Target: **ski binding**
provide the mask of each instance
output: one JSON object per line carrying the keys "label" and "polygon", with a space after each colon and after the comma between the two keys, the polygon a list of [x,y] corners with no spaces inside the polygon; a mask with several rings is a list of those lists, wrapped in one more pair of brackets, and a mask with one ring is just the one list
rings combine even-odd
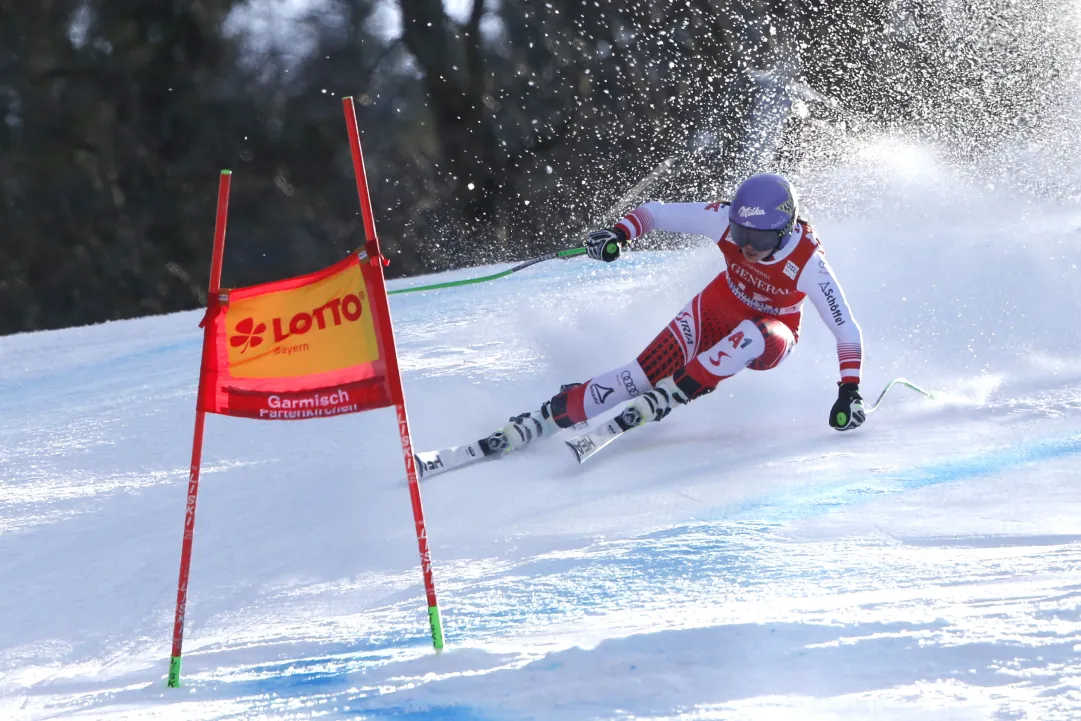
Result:
{"label": "ski binding", "polygon": [[643,420],[641,412],[634,405],[628,405],[621,413],[615,416],[597,428],[575,437],[565,442],[574,454],[579,464],[584,462],[628,431],[642,424]]}
{"label": "ski binding", "polygon": [[[505,439],[499,434],[492,435],[469,444],[432,451],[414,452],[415,464],[420,480],[425,480],[431,477],[472,465],[482,461],[499,458],[509,454]],[[588,422],[584,421],[571,427],[574,432],[588,428]]]}
{"label": "ski binding", "polygon": [[478,462],[502,455],[503,451],[499,449],[494,449],[489,446],[488,439],[484,438],[469,444],[433,451],[418,452],[414,454],[417,471],[422,480],[437,475],[471,465]]}

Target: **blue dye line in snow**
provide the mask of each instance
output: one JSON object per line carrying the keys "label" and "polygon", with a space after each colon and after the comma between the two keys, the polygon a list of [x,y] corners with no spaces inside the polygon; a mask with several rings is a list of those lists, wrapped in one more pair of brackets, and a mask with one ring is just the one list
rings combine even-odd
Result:
{"label": "blue dye line in snow", "polygon": [[465,706],[431,706],[421,709],[411,709],[403,707],[391,707],[374,710],[356,710],[356,715],[361,719],[397,719],[401,721],[430,721],[436,719],[443,721],[492,721],[491,717],[480,714],[477,709]]}
{"label": "blue dye line in snow", "polygon": [[754,500],[736,507],[717,507],[707,514],[708,520],[735,519],[779,522],[813,517],[851,505],[869,501],[876,497],[935,485],[987,476],[1018,468],[1026,464],[1049,460],[1081,453],[1081,435],[1073,435],[1063,438],[1051,439],[990,453],[892,472],[822,484],[770,498]]}
{"label": "blue dye line in snow", "polygon": [[[534,619],[568,614],[568,609],[595,610],[608,607],[619,598],[647,595],[650,587],[700,583],[712,577],[752,574],[755,560],[744,544],[732,542],[733,535],[746,536],[747,524],[761,524],[763,534],[795,519],[809,518],[887,495],[947,483],[989,476],[1036,463],[1081,453],[1081,435],[1073,435],[893,472],[830,481],[734,507],[720,507],[693,522],[653,532],[597,549],[574,560],[526,559],[514,572],[547,581],[541,598],[520,598],[497,577],[472,585],[471,593],[485,596],[496,585],[507,606],[501,609],[470,607],[468,595],[460,598],[458,633],[465,637],[482,637],[518,623],[519,612]],[[272,692],[286,698],[328,694],[338,707],[331,717],[352,716],[376,719],[446,719],[450,721],[486,721],[477,708],[466,706],[379,706],[376,695],[356,692],[357,674],[371,668],[373,646],[366,644],[352,648],[342,647],[342,653],[268,664],[252,669],[265,677],[238,685],[255,693]],[[405,633],[382,644],[382,650],[424,645],[424,634]]]}
{"label": "blue dye line in snow", "polygon": [[[231,686],[230,693],[235,697],[254,696],[258,699],[243,712],[245,718],[279,710],[274,706],[290,699],[308,699],[311,710],[327,714],[327,718],[394,719],[418,721],[432,719],[451,721],[492,721],[490,716],[482,714],[476,707],[467,706],[429,705],[425,704],[380,706],[371,704],[371,699],[381,696],[377,691],[360,692],[356,687],[357,674],[382,661],[365,657],[363,653],[351,658],[347,657],[298,659],[253,668],[249,671],[266,673],[267,677],[254,681],[245,681]],[[407,644],[391,642],[390,647],[400,647]]]}

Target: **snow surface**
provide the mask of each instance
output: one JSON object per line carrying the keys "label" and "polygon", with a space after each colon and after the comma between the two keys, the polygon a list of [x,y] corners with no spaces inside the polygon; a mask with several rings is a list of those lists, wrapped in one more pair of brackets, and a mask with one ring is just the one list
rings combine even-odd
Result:
{"label": "snow surface", "polygon": [[[865,334],[865,396],[900,374],[941,393],[934,402],[897,387],[861,430],[840,435],[825,424],[838,371],[832,336],[810,307],[797,351],[776,371],[742,373],[705,398],[626,438],[580,468],[560,442],[424,482],[422,487],[448,647],[441,655],[431,651],[413,524],[392,410],[286,424],[208,417],[180,689],[166,688],[201,339],[196,312],[0,338],[0,718],[7,719],[585,719],[1081,719],[1081,374],[1078,326],[1081,211],[971,185],[916,152],[893,148],[826,178],[807,179],[808,197],[845,193],[847,210],[815,223]],[[715,247],[703,241],[684,251],[631,253],[618,264],[555,260],[494,282],[391,299],[415,443],[424,450],[485,435],[512,413],[533,409],[564,382],[582,379],[632,358],[723,265]],[[397,281],[393,288],[445,279]]]}

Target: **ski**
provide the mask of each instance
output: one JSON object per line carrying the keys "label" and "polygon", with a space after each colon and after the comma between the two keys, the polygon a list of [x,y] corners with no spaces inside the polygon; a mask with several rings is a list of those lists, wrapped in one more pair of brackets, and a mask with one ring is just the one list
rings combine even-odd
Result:
{"label": "ski", "polygon": [[[415,464],[421,480],[462,468],[484,461],[495,459],[508,455],[508,451],[490,447],[488,438],[484,438],[472,443],[438,450],[418,452],[414,453]],[[582,430],[588,427],[588,422],[582,422],[569,429],[576,431]]]}
{"label": "ski", "polygon": [[634,405],[628,405],[621,413],[616,415],[599,427],[564,442],[574,454],[579,464],[584,462],[628,431],[642,424],[642,415]]}
{"label": "ski", "polygon": [[465,467],[484,460],[501,456],[501,451],[491,449],[488,444],[489,439],[485,438],[469,444],[432,451],[418,452],[414,454],[417,470],[420,476],[421,480],[453,470]]}

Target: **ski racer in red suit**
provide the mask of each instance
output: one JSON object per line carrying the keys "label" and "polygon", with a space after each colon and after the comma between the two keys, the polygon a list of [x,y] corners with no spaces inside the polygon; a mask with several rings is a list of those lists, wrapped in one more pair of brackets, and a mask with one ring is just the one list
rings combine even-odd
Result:
{"label": "ski racer in red suit", "polygon": [[717,241],[728,267],[712,280],[633,361],[561,391],[536,411],[519,415],[487,439],[492,450],[511,451],[632,400],[644,422],[664,419],[672,409],[712,391],[721,381],[747,368],[762,371],[774,368],[786,358],[799,340],[803,300],[808,297],[836,338],[840,377],[838,397],[830,411],[829,425],[841,431],[857,428],[866,419],[858,387],[862,358],[862,334],[813,228],[798,217],[798,199],[790,183],[780,175],[766,173],[751,176],[740,185],[731,203],[646,203],[628,214],[612,228],[593,232],[586,243],[589,257],[611,263],[630,241],[654,229],[704,235]]}

